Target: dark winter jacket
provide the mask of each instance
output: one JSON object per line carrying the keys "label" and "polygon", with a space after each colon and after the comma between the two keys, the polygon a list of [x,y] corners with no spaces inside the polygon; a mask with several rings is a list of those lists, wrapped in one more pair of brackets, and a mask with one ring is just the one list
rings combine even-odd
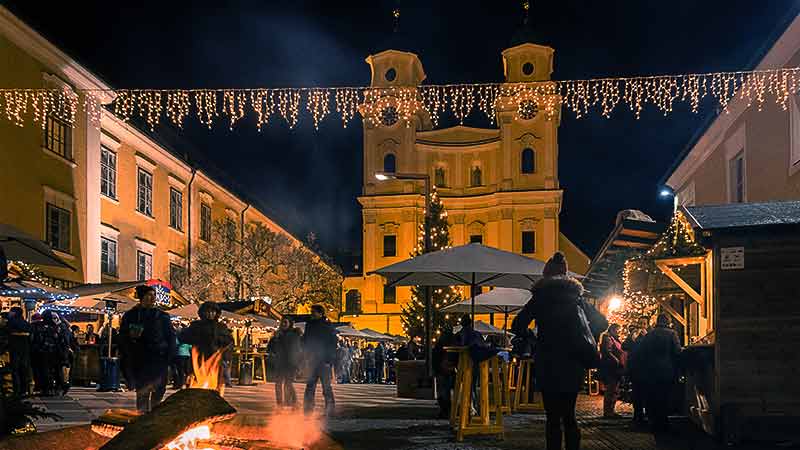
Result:
{"label": "dark winter jacket", "polygon": [[335,364],[338,343],[337,332],[335,328],[325,317],[321,319],[310,319],[306,324],[305,331],[302,340],[304,353],[310,364],[315,365],[326,363]]}
{"label": "dark winter jacket", "polygon": [[168,314],[156,308],[145,308],[138,305],[123,315],[121,322],[118,339],[122,368],[128,382],[134,389],[152,382],[165,374],[170,360],[175,351],[176,343],[175,334]]}
{"label": "dark winter jacket", "polygon": [[634,340],[632,336],[628,334],[628,336],[622,344],[622,348],[627,354],[627,362],[626,373],[628,374],[632,381],[636,381],[638,377],[639,373],[636,366],[634,358],[635,353],[638,348],[641,338]]}
{"label": "dark winter jacket", "polygon": [[600,379],[605,383],[610,383],[621,376],[624,372],[627,356],[622,348],[622,345],[618,339],[607,333],[603,335],[600,346],[601,358],[601,362],[599,368]]}
{"label": "dark winter jacket", "polygon": [[199,355],[206,359],[210,357],[219,350],[223,349],[223,360],[228,361],[231,359],[232,351],[232,346],[234,342],[231,332],[223,323],[213,320],[200,319],[193,322],[179,333],[178,338],[182,343],[190,345],[198,350]]}
{"label": "dark winter jacket", "polygon": [[69,350],[69,338],[64,332],[60,323],[56,323],[45,314],[43,320],[34,324],[32,328],[33,333],[32,340],[32,351],[40,355],[49,359],[51,363],[64,364],[68,361]]}
{"label": "dark winter jacket", "polygon": [[656,327],[644,336],[640,338],[633,357],[637,373],[641,374],[639,381],[645,384],[670,384],[676,380],[678,373],[678,361],[681,351],[679,340],[675,331],[665,327]]}
{"label": "dark winter jacket", "polygon": [[575,343],[584,333],[583,326],[578,316],[583,288],[580,282],[570,277],[559,276],[540,280],[532,289],[532,298],[512,323],[512,332],[523,333],[535,318],[538,332],[535,357],[537,382],[543,391],[576,393],[581,390],[585,374],[585,365],[575,347]]}
{"label": "dark winter jacket", "polygon": [[268,348],[268,352],[273,359],[274,369],[280,373],[292,374],[296,373],[300,365],[301,357],[300,333],[298,329],[294,328],[286,330],[278,330],[269,343]]}
{"label": "dark winter jacket", "polygon": [[445,329],[437,340],[432,350],[432,362],[435,375],[440,376],[449,375],[458,363],[458,357],[457,353],[451,352],[446,352],[445,348],[457,345],[456,337],[451,330]]}

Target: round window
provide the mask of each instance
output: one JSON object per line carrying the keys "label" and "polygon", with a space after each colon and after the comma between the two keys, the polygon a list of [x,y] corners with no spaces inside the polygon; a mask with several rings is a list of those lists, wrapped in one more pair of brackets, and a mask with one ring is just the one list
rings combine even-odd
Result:
{"label": "round window", "polygon": [[532,75],[534,71],[534,67],[533,63],[529,62],[526,62],[522,67],[522,71],[524,75],[528,76]]}
{"label": "round window", "polygon": [[381,110],[380,115],[380,122],[385,126],[391,126],[395,124],[399,119],[399,115],[396,107],[392,106],[388,106]]}
{"label": "round window", "polygon": [[532,100],[522,100],[518,106],[518,117],[524,120],[531,120],[537,115],[538,111],[538,106],[536,102]]}
{"label": "round window", "polygon": [[396,78],[397,74],[395,69],[393,68],[389,68],[385,73],[385,79],[390,82],[394,81]]}

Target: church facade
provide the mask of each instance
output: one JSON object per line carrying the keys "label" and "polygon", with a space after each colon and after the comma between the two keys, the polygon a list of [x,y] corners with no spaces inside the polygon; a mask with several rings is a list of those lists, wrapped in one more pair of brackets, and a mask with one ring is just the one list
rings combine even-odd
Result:
{"label": "church facade", "polygon": [[[392,99],[367,99],[380,104],[377,120],[363,120],[363,191],[358,200],[362,208],[363,259],[360,276],[348,276],[343,283],[341,321],[352,322],[354,326],[398,335],[403,333],[400,317],[403,305],[410,300],[410,287],[386,287],[384,277],[368,274],[373,270],[407,259],[415,248],[424,214],[424,186],[422,181],[378,180],[375,173],[427,174],[447,209],[450,235],[454,246],[477,242],[544,261],[558,250],[564,252],[573,271],[581,273],[588,269],[589,259],[560,232],[559,223],[563,194],[558,177],[558,129],[561,116],[545,117],[532,102],[519,105],[499,99],[495,113],[497,128],[476,128],[461,126],[434,130],[428,111],[420,110],[409,120],[401,120]],[[525,42],[502,52],[505,83],[535,82],[548,83],[552,72],[554,49]],[[388,50],[366,58],[372,73],[371,87],[419,86],[426,76],[417,54]],[[375,105],[363,105],[362,112]]]}

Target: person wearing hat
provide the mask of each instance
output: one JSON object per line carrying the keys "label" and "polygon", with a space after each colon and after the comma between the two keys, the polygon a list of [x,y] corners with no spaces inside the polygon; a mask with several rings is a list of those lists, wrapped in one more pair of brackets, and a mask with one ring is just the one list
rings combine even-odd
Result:
{"label": "person wearing hat", "polygon": [[[561,252],[556,252],[547,262],[543,271],[543,277],[531,289],[532,297],[512,323],[512,332],[519,335],[526,333],[531,322],[535,319],[537,327],[537,339],[535,355],[537,364],[535,382],[542,395],[546,416],[546,449],[551,450],[561,450],[562,431],[567,450],[578,450],[580,446],[580,432],[575,414],[577,396],[583,385],[586,369],[597,366],[599,359],[595,338],[586,319],[585,304],[582,298],[584,288],[579,281],[568,275],[567,261]],[[607,322],[597,325],[607,326]]]}
{"label": "person wearing hat", "polygon": [[[208,301],[200,305],[198,309],[199,320],[194,321],[179,333],[178,340],[182,343],[190,345],[198,351],[200,357],[206,360],[220,350],[223,354],[220,366],[222,376],[226,365],[231,359],[232,348],[234,341],[231,332],[226,325],[220,322],[222,310],[216,302]],[[227,385],[231,384],[225,379]]]}
{"label": "person wearing hat", "polygon": [[681,347],[677,333],[671,327],[671,321],[669,316],[661,313],[657,318],[656,327],[639,340],[634,355],[638,373],[645,374],[637,380],[644,390],[645,400],[645,407],[650,424],[654,433],[668,432],[668,422],[667,418],[674,385],[678,377],[678,362],[681,351]]}
{"label": "person wearing hat", "polygon": [[175,352],[176,343],[175,334],[168,314],[155,307],[155,291],[152,286],[140,285],[135,288],[139,303],[122,316],[119,334],[119,347],[122,370],[128,385],[136,391],[136,408],[141,413],[147,413],[160,402],[165,395],[169,364]]}

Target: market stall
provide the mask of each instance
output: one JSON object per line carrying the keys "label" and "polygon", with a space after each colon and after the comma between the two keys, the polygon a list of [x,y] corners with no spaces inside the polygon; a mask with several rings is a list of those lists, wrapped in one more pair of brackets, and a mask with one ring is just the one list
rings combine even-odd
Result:
{"label": "market stall", "polygon": [[689,207],[680,208],[663,237],[655,246],[636,261],[629,261],[625,276],[627,313],[637,314],[650,309],[671,314],[685,343],[682,364],[686,376],[684,410],[695,423],[726,442],[736,442],[742,439],[784,439],[798,436],[796,424],[800,422],[800,386],[792,382],[800,365],[800,353],[795,349],[800,341],[800,306],[796,281],[800,271],[800,201]]}

